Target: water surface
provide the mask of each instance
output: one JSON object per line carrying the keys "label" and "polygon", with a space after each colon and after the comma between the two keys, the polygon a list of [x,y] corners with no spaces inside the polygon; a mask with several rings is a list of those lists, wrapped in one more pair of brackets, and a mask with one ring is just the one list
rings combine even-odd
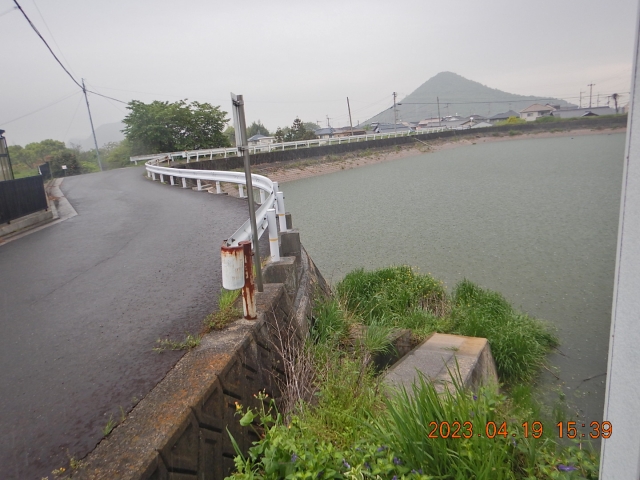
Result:
{"label": "water surface", "polygon": [[[558,369],[564,392],[587,421],[602,419],[625,135],[617,134],[521,140],[471,145],[283,184],[287,205],[305,246],[327,279],[335,283],[351,270],[360,267],[371,269],[396,264],[410,264],[445,281],[450,289],[464,277],[501,293],[523,311],[549,322],[557,328],[562,344],[549,360]],[[549,373],[542,383],[555,380]]]}

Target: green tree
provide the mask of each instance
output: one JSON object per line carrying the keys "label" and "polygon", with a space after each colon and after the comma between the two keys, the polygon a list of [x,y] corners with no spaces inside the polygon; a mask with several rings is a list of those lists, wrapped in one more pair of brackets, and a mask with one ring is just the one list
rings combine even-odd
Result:
{"label": "green tree", "polygon": [[311,122],[304,122],[304,125],[307,131],[311,132],[315,132],[315,130],[317,130],[321,127],[315,123]]}
{"label": "green tree", "polygon": [[304,122],[297,116],[291,127],[289,132],[285,136],[285,141],[299,141],[304,140],[315,139],[315,135],[312,131],[308,131],[305,126]]}
{"label": "green tree", "polygon": [[282,128],[278,127],[274,135],[277,143],[278,142],[281,143],[285,141],[285,138],[287,134]]}
{"label": "green tree", "polygon": [[[56,177],[75,175],[82,173],[81,167],[75,154],[72,151],[68,150],[49,157],[49,162],[52,175]],[[62,167],[63,165],[67,167],[65,171]]]}
{"label": "green tree", "polygon": [[223,133],[227,138],[231,146],[235,146],[236,145],[235,136],[235,128],[231,126],[227,126]]}
{"label": "green tree", "polygon": [[248,127],[247,132],[247,138],[251,138],[253,136],[257,134],[260,134],[265,136],[269,136],[270,134],[267,128],[262,124],[260,120],[259,119],[256,123],[255,121]]}
{"label": "green tree", "polygon": [[111,142],[104,145],[100,150],[100,154],[102,159],[103,165],[109,169],[125,167],[131,165],[130,157],[132,156],[131,143],[126,139],[119,142]]}
{"label": "green tree", "polygon": [[149,104],[134,100],[130,102],[127,107],[130,112],[124,119],[125,127],[123,131],[132,148],[133,154],[156,153],[230,146],[228,138],[222,133],[225,125],[230,119],[224,117],[227,113],[208,103],[202,103],[194,101],[189,104],[184,100],[172,103],[156,101]]}
{"label": "green tree", "polygon": [[31,169],[35,169],[38,165],[43,163],[49,159],[47,158],[64,152],[69,151],[64,142],[58,141],[51,139],[47,139],[42,141],[29,143],[24,148],[20,146],[9,146],[9,153],[13,164],[18,165],[23,165]]}

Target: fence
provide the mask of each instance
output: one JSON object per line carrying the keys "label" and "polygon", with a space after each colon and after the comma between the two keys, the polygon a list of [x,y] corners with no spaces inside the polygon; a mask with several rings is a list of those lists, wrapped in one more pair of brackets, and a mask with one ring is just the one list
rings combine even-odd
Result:
{"label": "fence", "polygon": [[42,176],[38,175],[14,180],[0,181],[0,224],[9,223],[13,220],[38,211],[48,209],[48,205]]}
{"label": "fence", "polygon": [[[346,144],[382,139],[411,136],[417,132],[407,131],[397,133],[393,132],[352,136],[318,139],[248,146],[249,153],[254,154],[264,152],[271,152],[313,147]],[[167,153],[162,154],[169,160],[174,161],[179,158],[185,159],[188,164],[192,159],[199,161],[201,157],[211,159],[215,157],[227,158],[230,157],[241,157],[242,155],[237,147],[228,147],[226,148],[219,148]],[[131,162],[146,161],[156,159],[159,155],[142,155],[129,157]],[[448,130],[443,127],[430,129],[429,132],[436,132]]]}

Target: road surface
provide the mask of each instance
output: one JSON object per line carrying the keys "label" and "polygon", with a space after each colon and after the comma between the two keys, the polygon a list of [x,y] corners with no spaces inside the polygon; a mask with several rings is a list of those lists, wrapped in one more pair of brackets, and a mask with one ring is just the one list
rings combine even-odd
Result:
{"label": "road surface", "polygon": [[152,352],[157,338],[183,339],[186,332],[200,332],[204,316],[214,311],[221,286],[220,244],[248,218],[247,201],[162,185],[144,179],[142,168],[130,168],[66,178],[61,189],[79,215],[0,247],[0,464],[1,479],[42,479],[71,458],[81,458],[94,448],[110,418],[116,421],[155,386],[185,352]]}

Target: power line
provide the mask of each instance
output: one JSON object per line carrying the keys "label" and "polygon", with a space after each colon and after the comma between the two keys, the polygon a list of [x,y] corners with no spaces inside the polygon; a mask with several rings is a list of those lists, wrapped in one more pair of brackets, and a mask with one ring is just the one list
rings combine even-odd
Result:
{"label": "power line", "polygon": [[13,0],[17,7],[23,15],[31,27],[38,36],[40,38],[56,61],[64,71],[79,88],[84,92],[85,90],[90,93],[107,98],[122,103],[127,104],[127,102],[111,97],[93,91],[87,90],[79,83],[69,71],[60,60],[52,49],[34,24],[20,5],[17,0]]}
{"label": "power line", "polygon": [[51,103],[21,116],[5,122],[1,122],[0,125],[6,125],[21,119],[38,112],[52,106],[57,104],[81,92],[77,91],[76,91],[75,92]]}

